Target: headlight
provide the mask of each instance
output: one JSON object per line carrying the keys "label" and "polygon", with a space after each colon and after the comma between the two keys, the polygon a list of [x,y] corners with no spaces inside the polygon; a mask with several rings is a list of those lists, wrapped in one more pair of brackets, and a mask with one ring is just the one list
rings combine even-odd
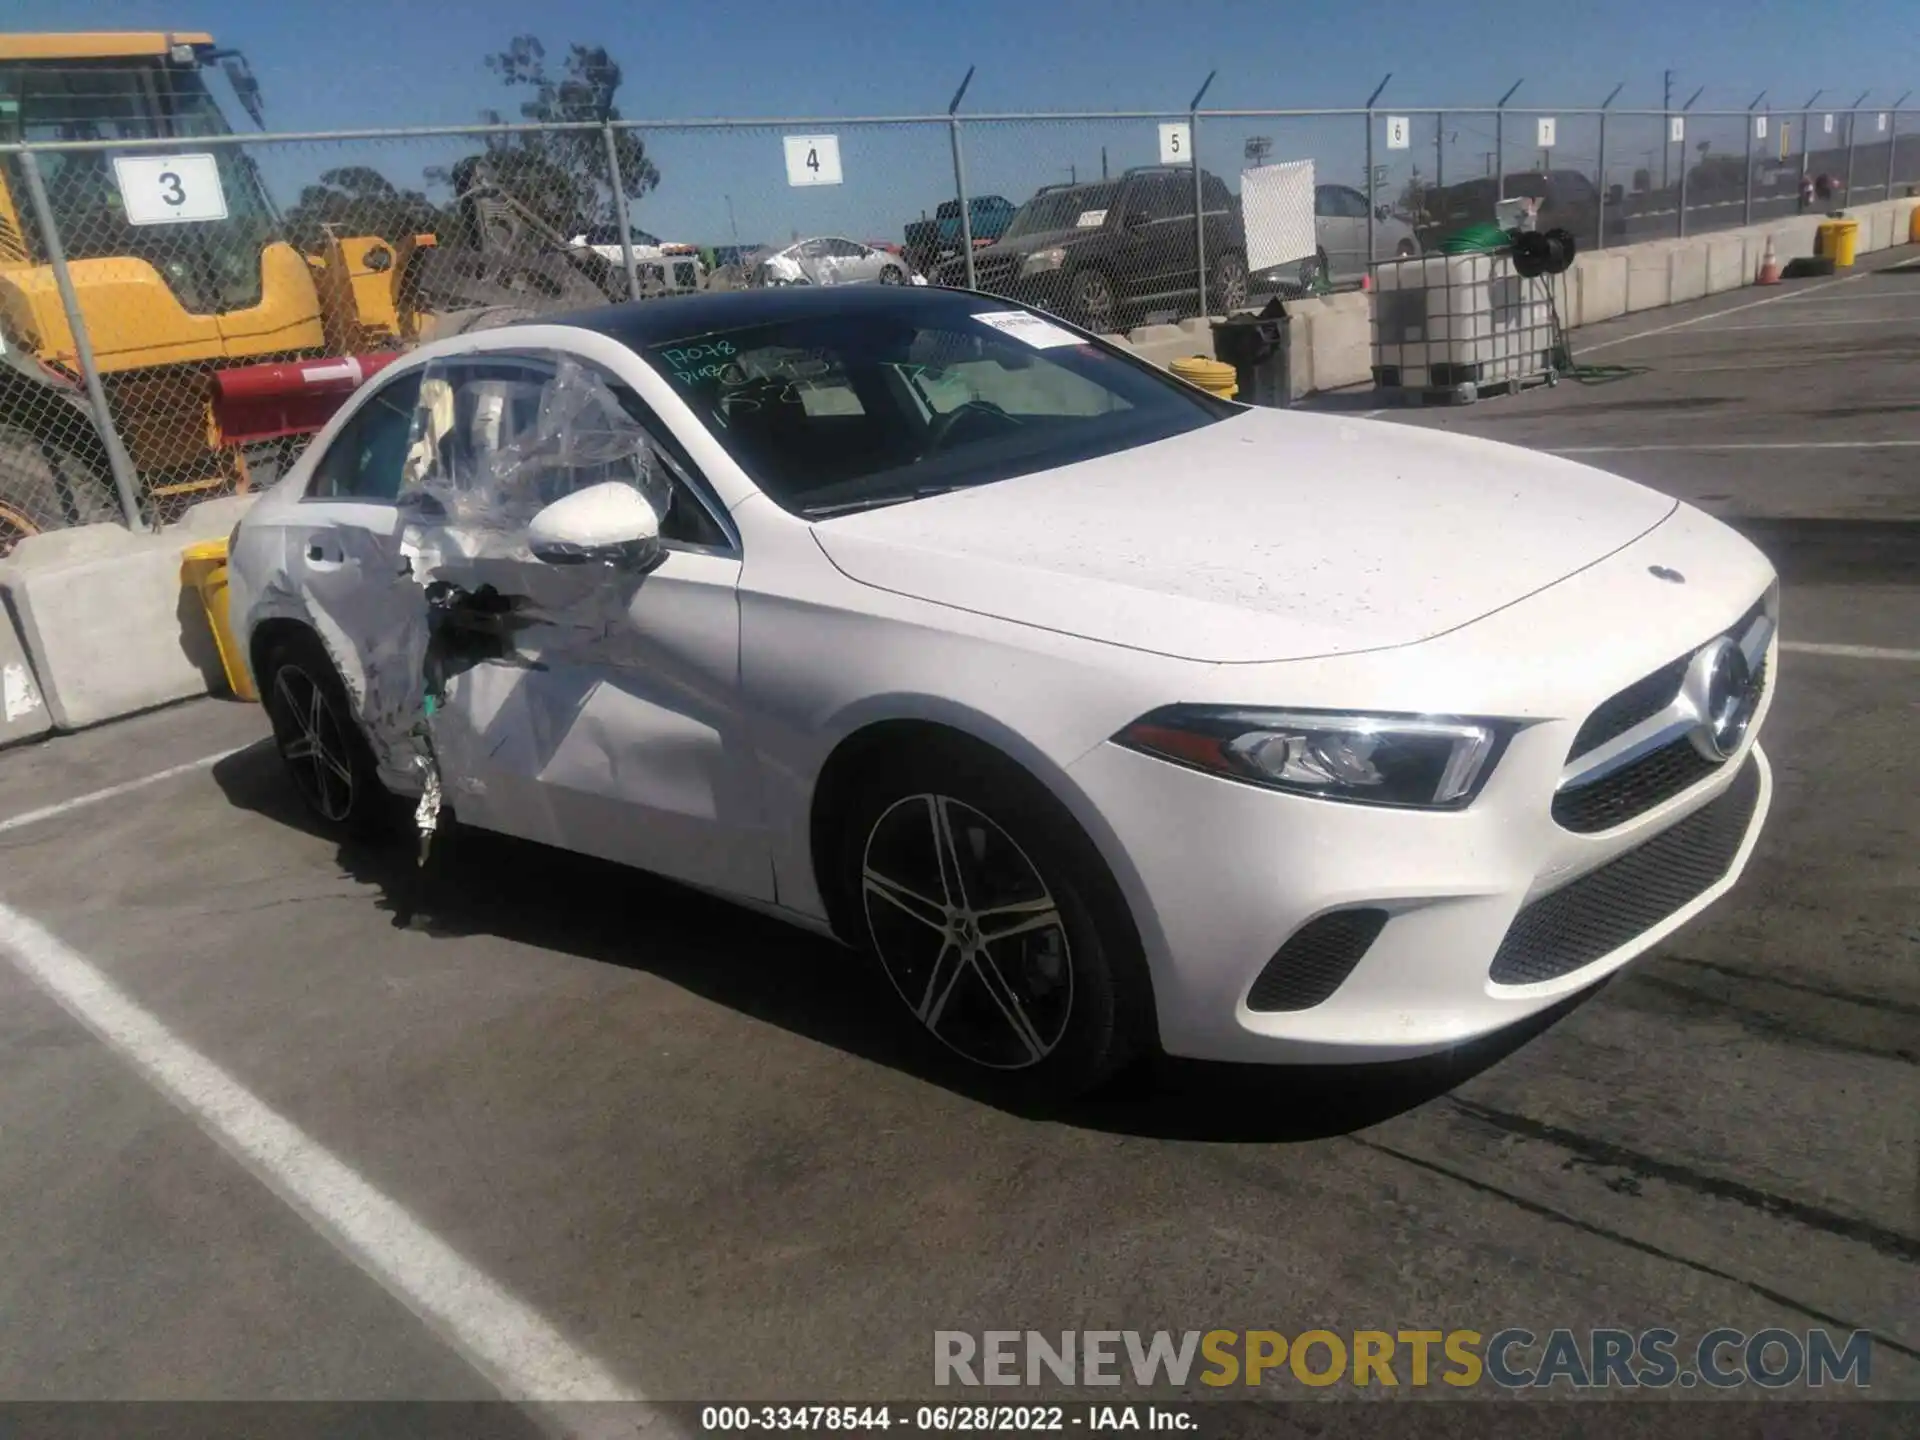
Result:
{"label": "headlight", "polygon": [[1066,253],[1064,247],[1051,247],[1029,254],[1023,261],[1020,272],[1022,276],[1032,275],[1059,269],[1065,263]]}
{"label": "headlight", "polygon": [[1440,717],[1224,708],[1178,705],[1159,709],[1134,722],[1113,738],[1127,747],[1225,778],[1320,798],[1368,804],[1435,809],[1458,809],[1470,804],[1516,726],[1510,721]]}

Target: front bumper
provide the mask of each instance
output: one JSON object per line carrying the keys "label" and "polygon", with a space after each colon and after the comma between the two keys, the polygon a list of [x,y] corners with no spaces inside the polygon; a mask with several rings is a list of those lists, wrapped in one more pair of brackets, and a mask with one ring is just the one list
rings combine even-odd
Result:
{"label": "front bumper", "polygon": [[[1104,827],[1108,855],[1133,912],[1152,973],[1162,1046],[1173,1055],[1242,1062],[1359,1062],[1429,1055],[1508,1027],[1603,979],[1701,913],[1739,880],[1769,812],[1772,773],[1758,742],[1776,688],[1769,682],[1739,747],[1680,788],[1645,791],[1630,817],[1584,831],[1554,803],[1582,723],[1619,690],[1733,623],[1772,575],[1756,551],[1701,516],[1687,512],[1579,577],[1473,626],[1399,651],[1273,667],[1218,667],[1224,693],[1200,698],[1336,708],[1366,694],[1381,711],[1511,715],[1526,720],[1472,806],[1448,813],[1325,802],[1214,777],[1106,742],[1068,767]],[[1368,912],[1306,930],[1294,984],[1275,986],[1267,966],[1306,926],[1338,912]],[[1647,561],[1678,559],[1693,579],[1684,587],[1647,579]],[[1577,635],[1575,647],[1542,654],[1541,635]],[[1777,636],[1766,643],[1765,675],[1778,677]]]}

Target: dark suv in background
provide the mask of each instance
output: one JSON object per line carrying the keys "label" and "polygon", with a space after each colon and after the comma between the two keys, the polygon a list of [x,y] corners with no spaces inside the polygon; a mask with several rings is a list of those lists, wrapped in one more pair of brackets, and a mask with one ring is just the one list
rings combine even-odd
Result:
{"label": "dark suv in background", "polygon": [[[1046,186],[1016,212],[999,242],[974,251],[975,288],[1047,309],[1095,333],[1113,331],[1134,317],[1163,309],[1182,314],[1204,313],[1198,292],[1193,170],[1185,167],[1139,167],[1110,182]],[[1205,313],[1225,313],[1245,304],[1249,284],[1240,204],[1216,175],[1201,172],[1209,292]],[[937,284],[962,288],[967,282],[964,255],[942,262],[929,277]]]}

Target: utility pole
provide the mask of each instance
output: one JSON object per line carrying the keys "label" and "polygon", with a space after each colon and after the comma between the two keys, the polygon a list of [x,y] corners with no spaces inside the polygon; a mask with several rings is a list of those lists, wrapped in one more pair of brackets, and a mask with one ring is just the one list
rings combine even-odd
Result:
{"label": "utility pole", "polygon": [[1104,144],[1101,149],[1101,167],[1102,183],[1106,182],[1109,178],[1108,171],[1108,164],[1107,149]]}
{"label": "utility pole", "polygon": [[[1663,72],[1663,119],[1666,131],[1670,136],[1671,126],[1671,101],[1674,72],[1669,69]],[[1669,159],[1671,144],[1663,141],[1662,189],[1667,188],[1670,183],[1670,172]]]}

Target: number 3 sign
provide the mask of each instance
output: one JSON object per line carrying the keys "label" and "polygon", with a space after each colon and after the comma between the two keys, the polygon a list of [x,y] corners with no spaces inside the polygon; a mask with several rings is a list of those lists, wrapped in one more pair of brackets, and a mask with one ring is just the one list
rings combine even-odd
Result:
{"label": "number 3 sign", "polygon": [[128,223],[136,226],[226,220],[228,211],[215,157],[211,154],[119,156],[113,159],[115,175]]}
{"label": "number 3 sign", "polygon": [[843,177],[837,135],[783,136],[787,174],[789,186],[837,185],[843,183]]}

